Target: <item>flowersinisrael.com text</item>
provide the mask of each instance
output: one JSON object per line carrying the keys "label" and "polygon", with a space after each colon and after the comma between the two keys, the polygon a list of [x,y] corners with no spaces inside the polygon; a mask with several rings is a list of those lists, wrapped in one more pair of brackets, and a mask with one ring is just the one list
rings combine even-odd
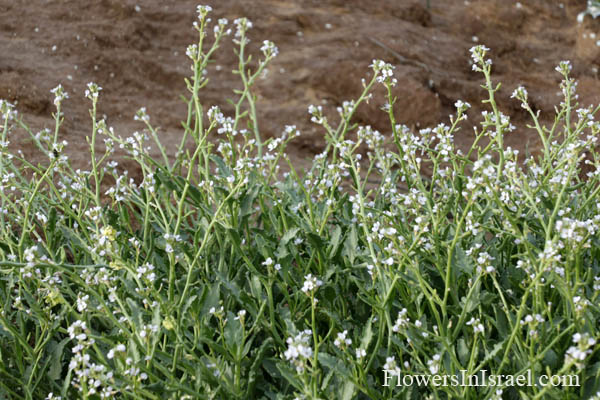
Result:
{"label": "flowersinisrael.com text", "polygon": [[489,374],[487,370],[483,369],[477,374],[473,375],[469,374],[467,370],[460,370],[459,374],[452,375],[428,374],[402,374],[397,370],[393,370],[383,369],[384,377],[383,386],[389,387],[394,386],[398,387],[405,386],[433,386],[437,387],[444,386],[470,386],[507,387],[516,386],[520,387],[527,386],[531,387],[536,385],[543,386],[580,386],[579,375],[540,375],[535,379],[531,370],[527,370],[525,373],[517,375],[501,375]]}

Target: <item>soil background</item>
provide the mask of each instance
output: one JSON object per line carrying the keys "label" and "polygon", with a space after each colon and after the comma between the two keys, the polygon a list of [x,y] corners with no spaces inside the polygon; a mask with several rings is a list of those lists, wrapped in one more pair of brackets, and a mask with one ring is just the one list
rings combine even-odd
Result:
{"label": "soil background", "polygon": [[[482,76],[471,69],[469,51],[474,44],[484,44],[491,49],[494,82],[503,82],[497,98],[501,108],[519,128],[507,136],[505,145],[534,152],[539,146],[536,133],[525,126],[529,119],[510,94],[520,84],[528,89],[533,108],[540,111],[544,122],[551,123],[559,92],[560,75],[553,70],[561,60],[572,60],[582,106],[600,103],[600,21],[587,16],[582,24],[577,22],[577,15],[587,7],[584,0],[549,1],[545,0],[431,0],[429,9],[426,0],[204,0],[213,8],[212,19],[247,17],[255,24],[249,33],[251,50],[257,57],[263,40],[273,40],[281,52],[269,67],[269,73],[257,84],[259,126],[265,137],[279,135],[287,124],[296,124],[303,134],[287,149],[294,162],[302,166],[325,146],[324,131],[311,124],[307,109],[309,104],[321,105],[334,122],[337,108],[344,101],[359,96],[362,78],[369,78],[371,61],[377,57],[395,65],[397,103],[395,109],[398,121],[416,129],[447,122],[458,98],[474,105],[455,141],[465,149],[473,139],[473,128],[482,110]],[[191,27],[196,17],[197,0],[99,0],[95,1],[39,0],[0,0],[0,97],[13,103],[34,132],[45,127],[53,128],[51,89],[61,82],[71,97],[64,104],[65,121],[60,138],[69,141],[68,151],[75,165],[85,168],[89,158],[85,137],[90,134],[89,101],[83,97],[87,82],[94,81],[102,87],[99,112],[123,138],[145,127],[132,119],[139,107],[146,106],[152,122],[172,152],[182,133],[181,122],[187,111],[180,95],[187,95],[184,80],[190,73],[190,63],[184,52],[188,44],[197,42],[197,32]],[[230,36],[226,38],[208,70],[210,82],[201,95],[205,106],[218,105],[231,112],[225,100],[234,97],[233,89],[240,87],[238,77],[230,73],[237,65]],[[383,88],[377,89],[375,98],[357,112],[356,123],[371,125],[386,135],[390,132],[389,121],[380,107],[384,103]],[[10,146],[18,146],[32,161],[38,157],[24,132],[13,131]]]}

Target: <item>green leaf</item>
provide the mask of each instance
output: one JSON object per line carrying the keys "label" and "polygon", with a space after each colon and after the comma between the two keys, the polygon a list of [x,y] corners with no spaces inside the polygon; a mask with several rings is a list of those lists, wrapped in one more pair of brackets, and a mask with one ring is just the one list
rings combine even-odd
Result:
{"label": "green leaf", "polygon": [[276,364],[279,372],[287,382],[295,388],[300,391],[302,390],[304,386],[302,382],[298,379],[295,369],[294,371],[286,364],[288,363],[280,362]]}
{"label": "green leaf", "polygon": [[215,155],[211,155],[210,158],[212,161],[216,163],[219,170],[219,175],[223,177],[227,177],[232,175],[231,169],[226,165],[223,159]]}
{"label": "green leaf", "polygon": [[367,350],[373,337],[372,322],[373,324],[373,317],[370,317],[364,329],[363,330],[363,334],[361,340],[360,348],[363,349]]}
{"label": "green leaf", "polygon": [[480,302],[480,289],[481,287],[480,282],[482,281],[477,281],[469,298],[465,296],[461,298],[461,306],[464,307],[467,314],[470,313],[479,306]]}
{"label": "green leaf", "polygon": [[240,204],[240,211],[239,215],[242,217],[252,214],[254,211],[254,207],[253,207],[255,199],[260,189],[260,185],[255,185],[251,187],[241,199]]}
{"label": "green leaf", "polygon": [[554,370],[559,367],[559,363],[560,359],[556,353],[553,349],[549,349],[544,355],[543,363],[544,365],[549,367],[553,370]]}
{"label": "green leaf", "polygon": [[480,301],[483,306],[488,306],[494,303],[498,298],[498,296],[493,293],[484,290],[483,292],[482,290],[480,297]]}
{"label": "green leaf", "polygon": [[326,367],[328,369],[336,369],[337,366],[339,362],[338,358],[327,353],[319,353],[318,356],[319,363]]}
{"label": "green leaf", "polygon": [[227,312],[227,324],[225,325],[224,338],[231,355],[232,359],[240,359],[241,347],[243,343],[243,330],[240,322],[232,312]]}
{"label": "green leaf", "polygon": [[272,248],[268,240],[264,238],[262,234],[261,234],[257,232],[256,233],[254,237],[256,244],[257,249],[260,253],[265,259],[271,256],[272,254]]}
{"label": "green leaf", "polygon": [[343,253],[345,257],[347,257],[350,262],[350,264],[354,264],[358,247],[358,238],[356,230],[354,223],[350,228],[350,232],[349,234],[344,242],[344,251]]}
{"label": "green leaf", "polygon": [[473,272],[474,268],[470,258],[467,256],[465,251],[460,246],[456,246],[454,250],[454,254],[453,259],[454,270],[460,274],[466,274],[467,276],[471,276]]}
{"label": "green leaf", "polygon": [[276,253],[277,259],[281,259],[287,256],[289,253],[287,249],[287,245],[291,239],[295,238],[300,230],[297,226],[286,231],[279,242]]}
{"label": "green leaf", "polygon": [[47,223],[49,233],[52,234],[54,233],[56,226],[57,215],[55,207],[51,207],[49,214],[48,221],[48,225]]}
{"label": "green leaf", "polygon": [[470,352],[468,348],[464,339],[465,338],[460,338],[457,342],[457,352],[459,360],[463,366],[467,366],[470,356]]}
{"label": "green leaf", "polygon": [[350,400],[354,398],[354,394],[356,390],[355,387],[354,383],[348,380],[346,380],[343,386],[341,395],[341,399],[344,400]]}
{"label": "green leaf", "polygon": [[297,234],[300,230],[300,228],[296,227],[294,227],[285,232],[280,241],[280,246],[284,246],[287,245],[289,241],[297,236]]}
{"label": "green leaf", "polygon": [[[221,274],[217,273],[215,273],[216,276],[222,284],[222,285],[229,293],[231,295],[237,300],[239,301],[240,295],[240,289],[235,283],[230,281],[226,277]],[[224,293],[225,296],[228,293]]]}
{"label": "green leaf", "polygon": [[508,329],[510,325],[504,311],[502,310],[500,306],[494,306],[495,315],[495,319],[493,322],[497,329],[500,337],[507,337],[510,333]]}
{"label": "green leaf", "polygon": [[164,170],[159,168],[155,171],[154,176],[156,180],[157,186],[162,185],[166,186],[170,191],[174,191],[180,194],[180,187],[176,183],[176,179],[172,179],[175,177],[164,172]]}
{"label": "green leaf", "polygon": [[262,344],[258,350],[253,356],[253,360],[248,376],[248,385],[245,398],[250,399],[255,397],[255,393],[254,393],[257,380],[266,352],[273,344],[274,340],[269,336]]}
{"label": "green leaf", "polygon": [[208,294],[204,300],[204,303],[202,309],[202,315],[207,314],[212,307],[219,307],[220,293],[219,283],[214,283],[209,290]]}
{"label": "green leaf", "polygon": [[329,252],[329,258],[333,258],[337,252],[340,242],[342,230],[338,224],[335,228],[333,233],[330,239],[329,249],[328,254]]}
{"label": "green leaf", "polygon": [[326,376],[323,380],[321,386],[322,390],[326,389],[329,385],[329,383],[333,377],[337,374],[344,378],[345,381],[349,379],[349,375],[348,370],[344,364],[343,361],[334,356],[327,353],[319,353],[318,356],[319,363],[324,366],[329,370]]}
{"label": "green leaf", "polygon": [[482,365],[488,362],[489,361],[498,354],[503,347],[504,344],[507,339],[506,339],[501,342],[499,342],[494,345],[493,349],[489,351],[486,355],[484,359],[481,363]]}
{"label": "green leaf", "polygon": [[[187,315],[188,310],[195,300],[196,300],[197,296],[198,295],[191,295],[186,301],[183,307],[182,308],[181,314],[183,315]],[[203,295],[205,288],[204,286],[202,289],[202,295]]]}
{"label": "green leaf", "polygon": [[255,275],[251,275],[249,282],[250,287],[252,296],[256,299],[261,301],[264,297],[261,283],[259,277]]}
{"label": "green leaf", "polygon": [[325,247],[325,243],[323,238],[315,233],[309,232],[306,234],[308,240],[311,244],[314,250],[318,251],[321,255],[322,254]]}
{"label": "green leaf", "polygon": [[47,374],[48,378],[54,381],[60,379],[62,370],[62,363],[63,353],[64,347],[71,339],[67,337],[58,343],[54,342],[49,346],[50,350],[50,368]]}
{"label": "green leaf", "polygon": [[136,324],[138,329],[143,325],[143,322],[140,309],[138,305],[133,299],[127,297],[126,301],[131,311],[132,317],[133,322]]}

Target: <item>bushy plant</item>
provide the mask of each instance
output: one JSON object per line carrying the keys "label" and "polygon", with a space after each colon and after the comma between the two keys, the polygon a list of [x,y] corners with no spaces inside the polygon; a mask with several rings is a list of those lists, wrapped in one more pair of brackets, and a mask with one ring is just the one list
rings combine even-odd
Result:
{"label": "bushy plant", "polygon": [[[176,155],[169,157],[144,108],[135,116],[146,129],[123,139],[95,113],[101,87],[90,82],[86,95],[91,102],[90,171],[74,169],[64,151],[67,143],[59,140],[65,90],[55,88],[55,130],[30,135],[48,162],[35,164],[7,149],[13,127],[29,129],[10,103],[1,101],[2,133],[0,212],[0,393],[3,398],[264,399],[446,399],[589,398],[600,391],[598,345],[600,278],[598,230],[600,219],[596,108],[579,108],[568,61],[558,65],[563,95],[553,126],[543,126],[528,103],[526,88],[517,87],[513,96],[530,115],[542,145],[538,155],[522,155],[502,142],[515,128],[496,105],[488,49],[480,45],[471,50],[473,70],[482,75],[488,109],[467,154],[455,147],[453,139],[471,106],[459,100],[450,122],[416,132],[398,123],[392,90],[396,82],[391,65],[375,59],[360,98],[342,103],[336,124],[321,107],[308,107],[313,122],[321,126],[329,144],[307,172],[294,169],[285,152],[286,144],[300,133],[294,125],[285,127],[281,136],[262,141],[255,105],[254,84],[278,49],[265,40],[260,61],[251,63],[247,45],[248,19],[233,21],[242,90],[236,92],[231,116],[201,102],[200,90],[210,82],[204,71],[223,38],[232,32],[223,18],[208,30],[210,6],[198,6],[199,42],[186,50],[193,63],[185,130]],[[579,385],[512,386],[505,379],[497,385],[464,386],[451,384],[453,378],[527,374],[529,370],[535,381],[541,374],[571,376]],[[382,110],[390,116],[389,136],[353,122],[353,116],[375,85],[384,85],[388,94]],[[118,147],[139,164],[143,181],[131,180],[111,157]],[[447,377],[447,384],[397,385],[397,374]],[[159,160],[150,157],[149,141],[163,154]],[[102,138],[107,151],[95,153]],[[431,177],[421,173],[425,165],[432,169]],[[591,173],[580,172],[586,162]]]}

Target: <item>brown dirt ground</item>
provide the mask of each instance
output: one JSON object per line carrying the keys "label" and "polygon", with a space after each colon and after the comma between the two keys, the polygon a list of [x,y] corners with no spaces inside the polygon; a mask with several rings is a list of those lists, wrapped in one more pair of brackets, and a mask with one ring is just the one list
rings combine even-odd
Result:
{"label": "brown dirt ground", "polygon": [[[557,102],[560,77],[553,69],[564,58],[574,62],[573,76],[579,80],[580,105],[600,103],[600,83],[598,79],[600,22],[587,17],[583,24],[577,24],[576,15],[586,7],[584,0],[521,0],[521,6],[512,0],[431,0],[431,9],[425,8],[426,0],[205,0],[214,10],[212,19],[246,17],[253,21],[251,49],[257,54],[263,39],[274,40],[281,52],[257,87],[260,130],[267,136],[279,135],[285,124],[296,124],[304,134],[289,149],[294,161],[300,164],[323,148],[324,132],[310,123],[306,106],[320,103],[331,116],[343,101],[357,97],[361,90],[360,78],[368,78],[371,60],[378,57],[396,65],[398,103],[396,109],[398,120],[414,128],[436,125],[447,120],[457,98],[469,102],[474,106],[456,142],[465,148],[473,138],[472,125],[482,109],[481,76],[471,71],[468,51],[476,42],[489,46],[494,63],[494,80],[504,83],[498,94],[500,106],[520,127],[506,138],[506,144],[521,149],[535,149],[539,145],[535,133],[525,127],[526,116],[517,102],[509,98],[516,85],[526,85],[534,108],[541,111],[544,121],[549,122]],[[16,103],[19,111],[33,128],[52,127],[53,96],[48,91],[61,82],[71,96],[64,104],[66,120],[60,137],[68,140],[71,157],[84,168],[88,158],[85,136],[90,132],[89,105],[83,94],[87,82],[93,81],[102,86],[100,112],[123,137],[144,128],[132,118],[138,108],[146,105],[153,124],[159,126],[166,143],[175,143],[173,136],[179,137],[186,108],[179,96],[186,93],[184,81],[190,70],[185,48],[196,41],[196,32],[192,28],[197,2],[185,0],[99,0],[95,2],[58,0],[13,0],[0,3],[0,97]],[[203,93],[203,104],[227,106],[224,101],[240,83],[230,72],[236,66],[230,37],[226,39],[210,69],[211,81]],[[357,121],[389,133],[389,121],[380,108],[384,99],[380,96],[358,111]],[[20,132],[10,141],[19,145],[27,157],[37,157]]]}

